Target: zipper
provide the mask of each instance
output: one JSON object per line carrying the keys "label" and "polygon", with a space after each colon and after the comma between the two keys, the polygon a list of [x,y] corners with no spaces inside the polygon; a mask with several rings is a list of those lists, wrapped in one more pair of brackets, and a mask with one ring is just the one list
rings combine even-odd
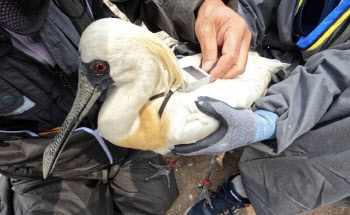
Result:
{"label": "zipper", "polygon": [[65,87],[75,96],[76,96],[76,92],[77,92],[75,88],[74,88],[72,84],[69,80],[66,74],[62,69],[58,68],[56,68],[55,71],[58,75],[60,79],[63,86],[64,87]]}

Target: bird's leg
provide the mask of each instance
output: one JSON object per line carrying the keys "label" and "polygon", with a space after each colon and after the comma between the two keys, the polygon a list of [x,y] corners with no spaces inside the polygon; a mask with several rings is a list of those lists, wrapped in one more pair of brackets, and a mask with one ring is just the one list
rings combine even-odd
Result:
{"label": "bird's leg", "polygon": [[146,182],[150,180],[158,177],[162,175],[166,176],[168,181],[168,186],[170,189],[170,175],[171,171],[175,166],[176,162],[183,156],[181,155],[177,155],[175,158],[175,159],[170,160],[168,164],[166,166],[154,164],[150,162],[149,161],[149,165],[159,170],[156,173],[149,177],[145,178],[145,180]]}
{"label": "bird's leg", "polygon": [[209,167],[207,173],[206,178],[204,180],[201,192],[195,203],[195,204],[204,199],[206,199],[208,202],[211,208],[213,208],[210,197],[209,196],[208,185],[209,185],[211,181],[210,179],[210,175],[214,165],[216,158],[219,155],[213,155],[211,159]]}

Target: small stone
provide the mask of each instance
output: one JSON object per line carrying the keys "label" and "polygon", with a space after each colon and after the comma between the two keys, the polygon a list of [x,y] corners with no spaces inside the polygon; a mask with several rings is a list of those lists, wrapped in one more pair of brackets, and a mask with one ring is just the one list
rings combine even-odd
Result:
{"label": "small stone", "polygon": [[190,167],[193,166],[193,163],[188,163],[189,168]]}

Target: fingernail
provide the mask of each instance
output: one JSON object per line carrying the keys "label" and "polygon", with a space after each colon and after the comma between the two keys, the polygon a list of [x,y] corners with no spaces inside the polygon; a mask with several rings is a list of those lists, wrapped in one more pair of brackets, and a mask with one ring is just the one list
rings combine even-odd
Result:
{"label": "fingernail", "polygon": [[211,77],[210,82],[213,82],[217,80],[217,78],[213,77]]}
{"label": "fingernail", "polygon": [[205,71],[209,71],[211,68],[213,64],[213,62],[209,61],[208,61],[204,63],[202,67],[203,70]]}

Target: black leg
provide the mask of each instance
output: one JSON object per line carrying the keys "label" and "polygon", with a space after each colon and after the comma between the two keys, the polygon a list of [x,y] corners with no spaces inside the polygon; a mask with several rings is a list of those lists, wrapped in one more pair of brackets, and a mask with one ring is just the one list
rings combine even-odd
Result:
{"label": "black leg", "polygon": [[208,202],[211,208],[213,208],[210,197],[209,196],[208,186],[210,183],[210,175],[212,170],[215,163],[216,157],[219,155],[213,155],[211,159],[211,160],[207,173],[206,178],[204,180],[204,184],[203,184],[201,192],[195,203],[195,204],[204,199],[206,199]]}
{"label": "black leg", "polygon": [[159,170],[156,173],[149,177],[145,178],[145,180],[146,182],[153,179],[158,177],[162,175],[167,177],[168,181],[168,186],[170,189],[170,174],[172,170],[175,166],[176,162],[183,156],[181,155],[177,155],[175,158],[175,159],[169,161],[169,164],[165,166],[161,165],[157,165],[150,162],[149,161],[149,165]]}

